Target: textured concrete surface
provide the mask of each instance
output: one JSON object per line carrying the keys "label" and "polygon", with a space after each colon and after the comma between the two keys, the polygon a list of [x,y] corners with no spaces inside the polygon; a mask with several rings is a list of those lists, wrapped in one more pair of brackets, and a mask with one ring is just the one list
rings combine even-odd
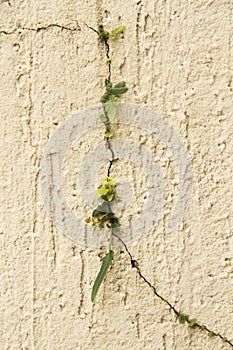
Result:
{"label": "textured concrete surface", "polygon": [[[1,257],[0,350],[21,350],[32,349],[43,350],[136,349],[171,350],[229,349],[229,345],[216,338],[210,338],[203,332],[179,324],[174,315],[155,295],[131,267],[129,259],[123,248],[116,252],[114,264],[94,304],[90,300],[91,287],[104,252],[100,249],[85,248],[74,243],[57,230],[46,215],[40,198],[38,180],[41,159],[45,145],[59,124],[76,111],[97,104],[102,93],[106,74],[105,53],[102,45],[98,43],[95,33],[86,27],[83,22],[93,27],[103,21],[109,29],[121,23],[126,25],[125,37],[111,46],[113,81],[126,80],[130,90],[123,100],[146,105],[168,119],[187,145],[192,160],[193,172],[193,197],[182,225],[170,235],[165,234],[163,219],[151,232],[129,247],[142,272],[164,297],[181,310],[196,318],[199,322],[233,340],[233,206],[232,202],[233,96],[232,74],[233,62],[233,2],[228,0],[211,1],[207,0],[109,1],[28,1],[8,0],[0,3],[1,95],[0,109],[1,119],[1,236]],[[73,191],[75,183],[75,160],[71,153],[64,165],[65,190],[69,201],[73,205]],[[169,180],[172,173],[171,165],[161,157],[161,164]],[[146,143],[153,148],[153,140],[147,139]]]}

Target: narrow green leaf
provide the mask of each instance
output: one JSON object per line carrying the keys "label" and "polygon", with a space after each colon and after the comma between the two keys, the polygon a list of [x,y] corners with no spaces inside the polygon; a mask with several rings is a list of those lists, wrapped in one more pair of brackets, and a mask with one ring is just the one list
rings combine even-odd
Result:
{"label": "narrow green leaf", "polygon": [[126,86],[126,83],[123,81],[120,82],[114,85],[114,88],[121,88]]}
{"label": "narrow green leaf", "polygon": [[112,90],[112,94],[113,94],[118,97],[120,97],[120,96],[128,91],[128,88],[126,87],[116,87],[118,88],[113,88]]}
{"label": "narrow green leaf", "polygon": [[95,300],[97,294],[101,284],[108,270],[112,263],[114,255],[114,251],[110,250],[103,259],[101,267],[99,272],[94,283],[92,290],[91,298],[92,302]]}

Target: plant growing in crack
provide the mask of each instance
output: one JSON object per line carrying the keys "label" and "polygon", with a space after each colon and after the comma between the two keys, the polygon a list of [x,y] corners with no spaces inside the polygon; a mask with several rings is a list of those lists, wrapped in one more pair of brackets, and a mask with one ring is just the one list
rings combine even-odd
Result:
{"label": "plant growing in crack", "polygon": [[111,81],[111,59],[109,55],[109,40],[117,38],[119,34],[122,34],[125,28],[124,26],[120,26],[109,32],[104,29],[103,25],[98,25],[98,31],[87,25],[86,26],[98,34],[99,39],[105,44],[106,52],[106,59],[108,66],[108,75],[105,81],[105,91],[101,98],[101,102],[103,107],[103,111],[100,116],[100,120],[105,124],[105,134],[108,150],[110,150],[112,157],[110,161],[106,177],[95,193],[102,199],[102,203],[93,211],[91,217],[87,218],[85,222],[90,223],[94,226],[97,225],[101,228],[108,228],[110,233],[109,236],[109,244],[108,251],[103,259],[101,267],[95,281],[92,289],[91,300],[94,301],[101,285],[113,261],[114,255],[112,244],[112,239],[114,235],[123,245],[130,259],[132,268],[135,268],[139,276],[153,292],[158,299],[168,306],[170,310],[174,313],[181,324],[187,323],[190,329],[198,329],[207,333],[208,337],[218,337],[233,348],[233,343],[220,333],[212,330],[205,325],[198,322],[196,318],[190,318],[189,315],[180,311],[158,292],[156,288],[145,276],[141,271],[137,260],[133,259],[132,255],[124,241],[119,237],[120,224],[119,220],[113,212],[111,208],[111,204],[116,198],[116,181],[111,176],[111,169],[114,159],[114,153],[111,144],[111,139],[114,135],[114,119],[119,102],[120,97],[128,91],[128,90],[124,81],[114,84]]}
{"label": "plant growing in crack", "polygon": [[116,199],[116,181],[111,178],[110,173],[112,164],[114,160],[114,153],[112,148],[110,139],[114,136],[114,119],[119,102],[119,100],[123,94],[125,94],[128,90],[124,81],[114,84],[111,81],[111,59],[109,55],[109,47],[108,40],[115,39],[120,34],[122,34],[125,28],[124,26],[119,26],[112,30],[111,32],[105,31],[103,25],[99,25],[97,31],[99,38],[106,45],[106,54],[108,66],[108,75],[105,81],[105,91],[100,100],[103,107],[103,112],[100,116],[100,120],[105,124],[105,135],[107,146],[111,153],[112,157],[109,164],[107,176],[95,193],[104,201],[92,212],[92,216],[86,219],[86,223],[91,223],[93,226],[98,225],[100,229],[106,227],[110,230],[108,251],[103,259],[101,267],[95,281],[92,289],[91,300],[94,301],[106,274],[113,261],[114,253],[112,243],[113,234],[116,234],[119,230],[120,225],[119,220],[112,211],[110,203]]}
{"label": "plant growing in crack", "polygon": [[112,178],[108,176],[103,182],[101,186],[97,189],[96,193],[100,196],[103,201],[92,213],[92,217],[86,219],[86,223],[92,223],[92,225],[97,225],[101,228],[107,227],[110,231],[109,244],[109,248],[108,252],[103,259],[103,261],[100,270],[94,283],[91,296],[91,300],[94,301],[100,286],[108,270],[111,265],[113,260],[114,254],[112,247],[112,238],[113,232],[118,232],[120,224],[118,219],[112,211],[111,208],[111,203],[115,198],[115,188],[116,182]]}

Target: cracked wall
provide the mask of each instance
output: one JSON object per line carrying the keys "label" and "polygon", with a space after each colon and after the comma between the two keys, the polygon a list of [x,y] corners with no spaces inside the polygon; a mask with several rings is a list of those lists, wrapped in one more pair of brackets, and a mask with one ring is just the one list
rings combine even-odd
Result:
{"label": "cracked wall", "polygon": [[[182,225],[171,235],[165,234],[163,220],[149,233],[128,247],[142,274],[177,309],[197,318],[199,322],[233,340],[233,311],[232,166],[233,123],[232,118],[232,27],[233,4],[228,0],[182,2],[178,0],[140,1],[62,1],[10,1],[1,1],[0,38],[1,62],[1,138],[2,172],[1,196],[2,200],[1,231],[1,314],[0,349],[60,349],[75,350],[98,349],[154,349],[158,350],[183,349],[227,349],[231,347],[217,338],[210,338],[203,332],[179,324],[175,315],[153,292],[138,273],[123,246],[116,251],[114,264],[101,289],[94,305],[90,301],[91,288],[104,253],[103,249],[85,248],[73,242],[60,233],[46,215],[40,197],[38,179],[41,159],[46,143],[60,124],[77,111],[97,104],[103,91],[107,69],[104,50],[93,32],[84,23],[95,28],[102,21],[110,29],[119,24],[126,24],[125,38],[110,47],[113,81],[125,80],[129,88],[124,101],[146,105],[168,119],[187,145],[192,160],[193,172],[193,196]],[[75,191],[74,158],[68,159],[64,177],[67,195],[71,203],[79,200]],[[160,160],[169,182],[172,171],[161,149]],[[153,138],[144,141],[153,148]],[[88,147],[84,138],[82,147],[84,153]]]}

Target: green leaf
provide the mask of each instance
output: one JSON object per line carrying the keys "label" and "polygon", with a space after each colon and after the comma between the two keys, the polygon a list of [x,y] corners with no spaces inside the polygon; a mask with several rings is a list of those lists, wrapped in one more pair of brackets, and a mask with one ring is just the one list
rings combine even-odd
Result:
{"label": "green leaf", "polygon": [[92,302],[95,300],[97,294],[101,284],[108,270],[112,263],[114,255],[114,251],[110,250],[103,259],[101,267],[99,272],[94,283],[92,290],[91,298]]}
{"label": "green leaf", "polygon": [[110,123],[114,123],[114,119],[116,112],[116,111],[118,104],[117,102],[113,102],[108,100],[105,104],[104,107],[109,119]]}
{"label": "green leaf", "polygon": [[112,30],[109,35],[109,39],[115,39],[117,36],[118,35],[124,32],[125,28],[125,27],[126,26],[123,25],[119,26]]}
{"label": "green leaf", "polygon": [[104,186],[108,185],[112,186],[116,185],[116,180],[114,180],[109,176],[103,181],[103,184]]}
{"label": "green leaf", "polygon": [[107,91],[102,95],[101,99],[101,103],[106,103],[109,99],[111,95],[112,94],[108,91]]}
{"label": "green leaf", "polygon": [[114,216],[112,220],[111,221],[111,226],[114,232],[119,232],[120,228],[119,218],[118,220],[118,218]]}
{"label": "green leaf", "polygon": [[105,40],[107,40],[109,38],[110,34],[109,32],[104,30],[104,28],[102,24],[98,25],[98,31],[100,39]]}
{"label": "green leaf", "polygon": [[96,190],[96,194],[100,196],[104,195],[108,193],[108,189],[104,187],[101,187]]}
{"label": "green leaf", "polygon": [[120,82],[114,85],[114,88],[121,88],[126,86],[126,84],[123,80],[122,82]]}
{"label": "green leaf", "polygon": [[185,314],[181,312],[179,314],[179,322],[182,324],[186,323],[185,322],[189,320],[189,315]]}
{"label": "green leaf", "polygon": [[118,88],[113,88],[112,90],[112,94],[113,94],[118,97],[120,97],[120,96],[128,91],[128,88],[126,87],[116,87]]}
{"label": "green leaf", "polygon": [[208,334],[209,337],[212,337],[216,334],[212,331],[209,331]]}
{"label": "green leaf", "polygon": [[105,134],[106,138],[110,138],[114,136],[114,131],[112,130],[108,130],[110,131],[106,131]]}
{"label": "green leaf", "polygon": [[106,116],[103,114],[102,113],[99,117],[100,119],[104,124],[108,122],[106,121],[108,121]]}
{"label": "green leaf", "polygon": [[118,98],[118,97],[112,94],[111,96],[110,94],[109,100],[110,102],[114,102],[116,105],[117,107],[118,105],[118,103],[117,103],[119,99]]}
{"label": "green leaf", "polygon": [[104,213],[109,214],[107,213],[112,213],[111,208],[109,205],[110,204],[106,201],[105,201],[101,204],[93,211],[92,216],[96,216],[101,215]]}
{"label": "green leaf", "polygon": [[111,92],[112,86],[111,80],[110,82],[107,78],[105,81],[105,83],[106,91],[109,92]]}
{"label": "green leaf", "polygon": [[104,221],[101,219],[99,220],[98,221],[99,228],[104,228]]}
{"label": "green leaf", "polygon": [[96,194],[100,196],[103,200],[110,202],[111,201],[115,198],[115,187],[116,181],[111,178],[112,177],[107,177],[102,183],[102,185],[97,189]]}
{"label": "green leaf", "polygon": [[195,319],[191,319],[189,322],[189,327],[191,328],[195,328],[196,325],[197,327],[197,320]]}
{"label": "green leaf", "polygon": [[109,200],[109,202],[113,200],[115,196],[115,194],[113,193],[107,193],[106,196],[108,202]]}

